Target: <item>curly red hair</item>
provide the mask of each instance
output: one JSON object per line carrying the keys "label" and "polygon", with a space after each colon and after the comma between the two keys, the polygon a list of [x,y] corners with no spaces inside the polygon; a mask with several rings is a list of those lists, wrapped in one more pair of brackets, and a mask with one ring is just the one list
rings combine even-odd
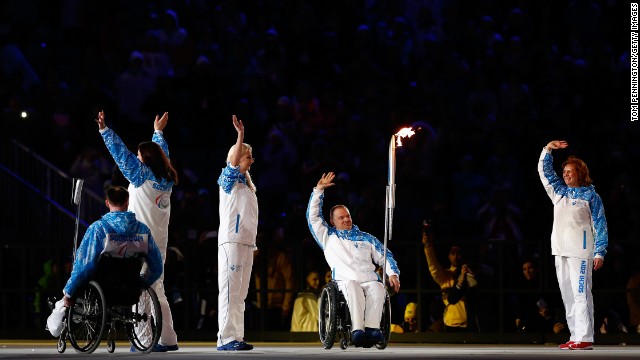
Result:
{"label": "curly red hair", "polygon": [[569,164],[575,165],[574,166],[578,175],[578,181],[580,186],[588,186],[592,184],[592,181],[589,175],[589,171],[586,163],[582,160],[574,156],[569,156],[562,164],[562,168]]}

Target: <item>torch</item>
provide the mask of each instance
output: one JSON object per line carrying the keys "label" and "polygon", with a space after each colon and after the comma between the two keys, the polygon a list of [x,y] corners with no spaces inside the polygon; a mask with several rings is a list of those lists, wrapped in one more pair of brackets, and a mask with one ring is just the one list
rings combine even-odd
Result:
{"label": "torch", "polygon": [[74,244],[73,259],[75,262],[76,253],[78,238],[78,234],[80,217],[81,205],[82,191],[84,179],[74,178],[72,186],[72,201],[77,207],[77,212],[75,222],[75,229]]}
{"label": "torch", "polygon": [[384,239],[383,268],[383,277],[382,281],[386,286],[386,266],[387,244],[392,238],[393,214],[395,206],[395,180],[396,158],[395,151],[397,147],[401,147],[402,145],[401,139],[404,137],[410,137],[415,134],[411,127],[403,128],[397,133],[391,136],[391,139],[389,147],[388,172],[388,180],[386,188],[385,226]]}

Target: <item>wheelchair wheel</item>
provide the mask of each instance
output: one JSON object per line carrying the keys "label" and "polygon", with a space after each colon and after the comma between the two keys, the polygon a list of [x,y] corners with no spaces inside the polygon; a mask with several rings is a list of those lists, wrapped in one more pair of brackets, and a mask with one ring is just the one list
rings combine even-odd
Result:
{"label": "wheelchair wheel", "polygon": [[320,340],[325,350],[326,349],[331,349],[334,343],[336,335],[337,307],[337,286],[333,283],[328,283],[323,289],[319,301],[319,313],[318,317],[319,325],[319,332]]}
{"label": "wheelchair wheel", "polygon": [[390,338],[391,328],[391,313],[390,298],[387,292],[385,302],[383,309],[383,312],[381,320],[380,329],[384,336],[384,341],[380,343],[375,344],[377,349],[382,350],[386,348]]}
{"label": "wheelchair wheel", "polygon": [[150,353],[158,342],[162,331],[162,313],[157,295],[151,287],[144,287],[137,304],[133,305],[131,309],[132,311],[131,318],[125,324],[126,333],[129,340],[134,347],[141,352],[146,353]]}
{"label": "wheelchair wheel", "polygon": [[69,308],[67,318],[68,336],[71,344],[78,353],[92,353],[98,347],[102,337],[106,320],[106,313],[105,309],[106,305],[105,296],[101,287],[94,281],[90,281],[88,285],[79,290],[73,300],[74,302],[73,306]]}

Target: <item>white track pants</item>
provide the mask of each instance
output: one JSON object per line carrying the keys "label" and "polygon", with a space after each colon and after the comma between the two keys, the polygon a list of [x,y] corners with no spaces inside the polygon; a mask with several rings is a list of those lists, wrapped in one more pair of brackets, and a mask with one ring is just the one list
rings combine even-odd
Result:
{"label": "white track pants", "polygon": [[571,334],[570,341],[581,342],[593,342],[594,338],[594,309],[592,293],[591,289],[592,285],[592,279],[593,259],[582,259],[559,256],[555,256],[555,262],[556,272],[563,302],[565,307],[567,323]]}
{"label": "white track pants", "polygon": [[380,328],[382,313],[386,296],[384,287],[382,283],[377,281],[359,282],[351,280],[349,281],[337,281],[339,289],[343,294],[348,305],[351,318],[352,331],[359,330],[364,330],[365,327],[372,328]]}
{"label": "white track pants", "polygon": [[[172,313],[165,293],[164,284],[164,265],[166,258],[166,243],[156,243],[161,252],[163,261],[163,271],[159,279],[154,282],[151,286],[156,293],[160,305],[162,316],[162,327],[161,336],[159,340],[159,344],[167,346],[177,345],[177,335],[173,327]],[[135,330],[137,335],[144,343],[151,342],[151,334],[149,329],[141,329],[143,328]],[[151,303],[149,299],[146,303],[146,307],[151,307]],[[146,264],[142,269],[146,272]]]}
{"label": "white track pants", "polygon": [[226,243],[219,246],[218,251],[218,288],[219,292],[218,301],[218,325],[217,346],[222,346],[234,340],[240,341],[244,341],[244,332],[245,326],[244,322],[245,302],[248,292],[250,282],[253,263],[253,252],[256,247],[235,243]]}

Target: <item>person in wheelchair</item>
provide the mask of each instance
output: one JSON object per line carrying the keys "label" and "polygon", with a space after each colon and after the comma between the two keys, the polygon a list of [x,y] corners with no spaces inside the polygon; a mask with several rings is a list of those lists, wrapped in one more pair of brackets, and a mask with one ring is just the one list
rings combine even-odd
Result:
{"label": "person in wheelchair", "polygon": [[[325,188],[335,185],[333,181],[336,175],[332,172],[323,175],[313,190],[309,203],[307,213],[308,226],[315,240],[323,250],[326,260],[333,272],[333,277],[344,296],[348,307],[351,320],[351,341],[357,348],[371,342],[380,343],[384,341],[384,336],[380,328],[381,320],[386,297],[385,288],[376,272],[375,263],[382,267],[384,258],[383,251],[383,244],[374,236],[360,230],[352,221],[348,208],[343,205],[336,205],[330,209],[330,226],[324,219],[322,215],[322,207]],[[399,276],[400,272],[391,252],[387,250],[386,270],[391,288],[396,292],[400,290]]]}
{"label": "person in wheelchair", "polygon": [[99,261],[102,256],[107,256],[121,258],[139,257],[147,262],[147,271],[141,275],[146,284],[151,285],[161,276],[163,270],[162,257],[160,251],[155,242],[148,227],[141,222],[136,220],[134,213],[127,211],[129,200],[129,193],[124,187],[115,186],[107,189],[105,204],[111,210],[89,226],[77,251],[71,274],[64,288],[64,306],[69,307],[73,305],[71,299],[79,287],[89,282],[96,273]]}

